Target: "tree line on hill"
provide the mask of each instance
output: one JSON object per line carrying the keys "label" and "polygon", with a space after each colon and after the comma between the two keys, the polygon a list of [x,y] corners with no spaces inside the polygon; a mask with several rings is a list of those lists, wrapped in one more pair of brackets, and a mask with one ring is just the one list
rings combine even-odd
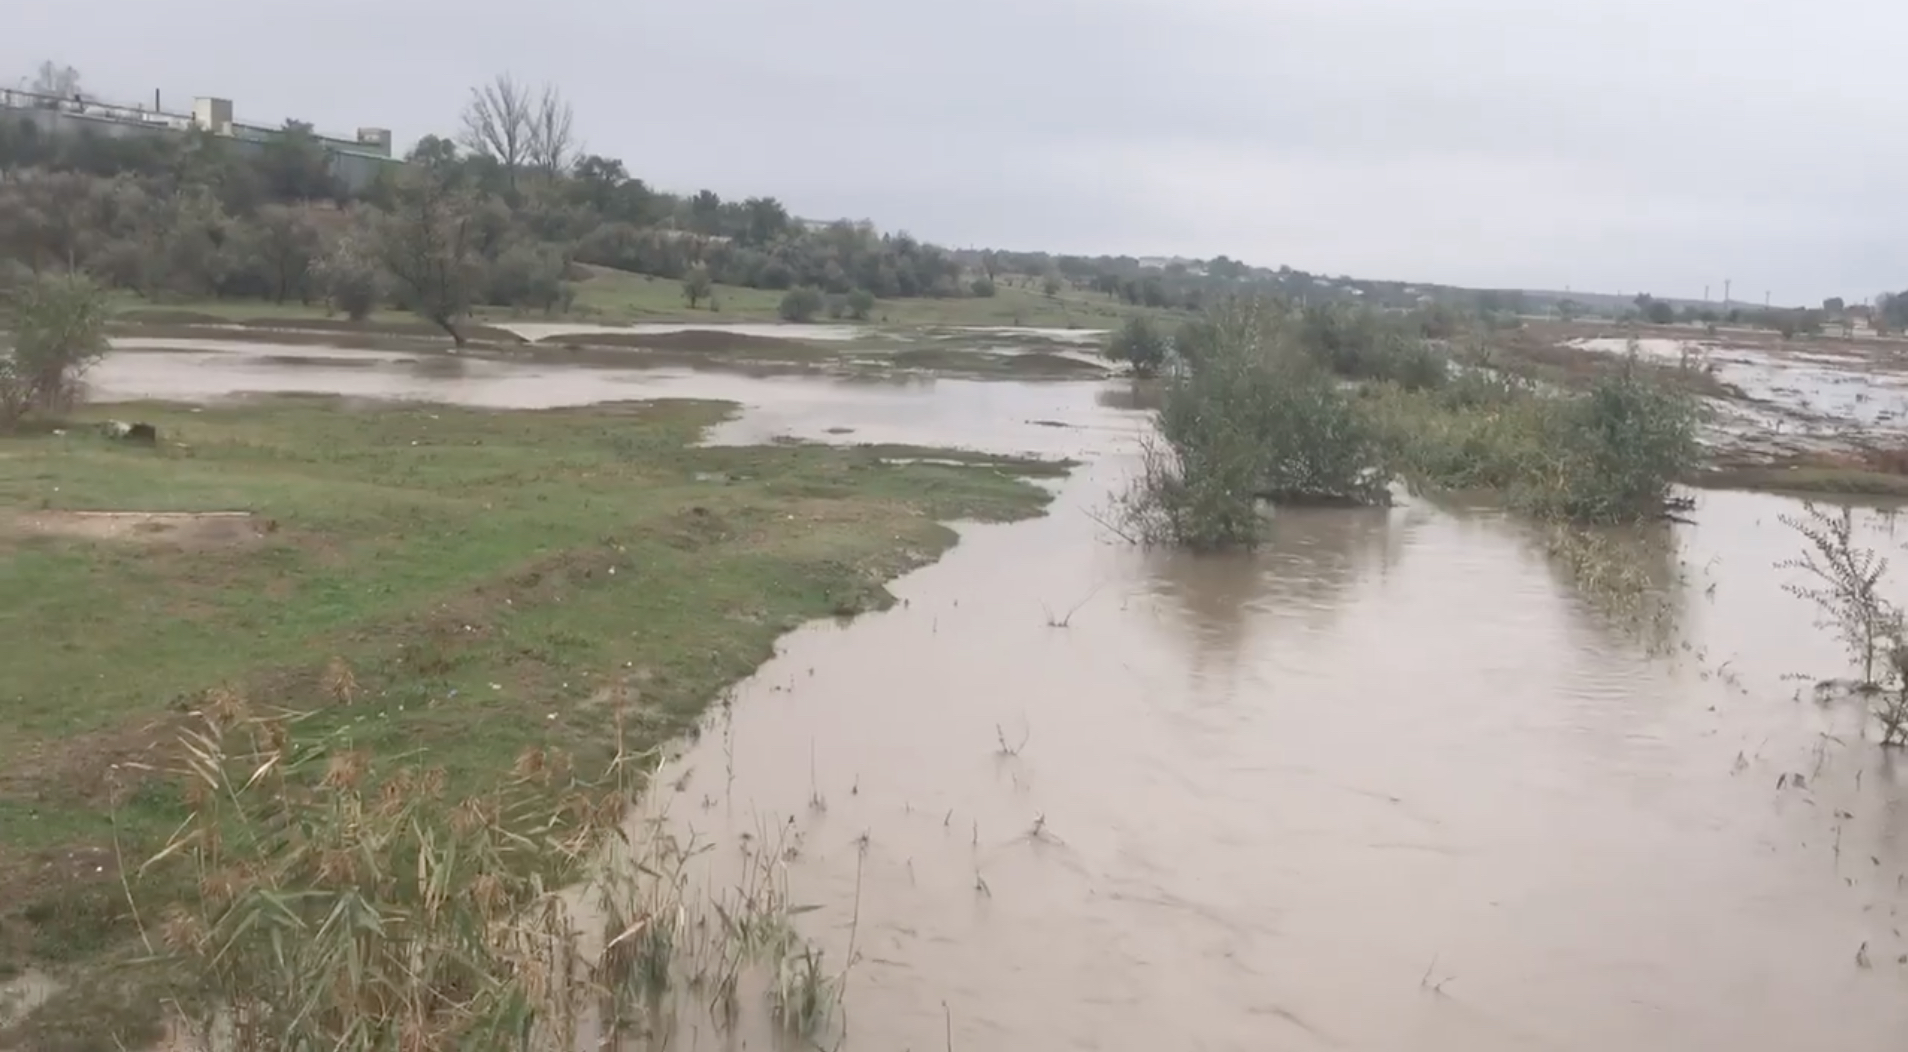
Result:
{"label": "tree line on hill", "polygon": [[[1299,303],[1351,303],[1392,310],[1446,309],[1495,316],[1596,313],[1564,297],[1316,275],[1289,267],[1259,268],[1223,256],[1197,261],[944,248],[864,221],[803,222],[772,196],[726,199],[710,189],[679,195],[653,188],[617,159],[580,149],[570,103],[552,86],[534,89],[505,74],[473,89],[455,134],[427,136],[374,182],[354,192],[334,176],[327,145],[306,124],[292,120],[266,142],[245,145],[206,131],[136,135],[48,135],[25,114],[0,108],[0,289],[28,271],[83,270],[101,282],[160,302],[246,298],[321,303],[358,318],[381,305],[404,307],[445,323],[478,305],[554,312],[569,306],[588,263],[680,282],[688,306],[713,305],[716,284],[785,291],[784,315],[801,321],[822,310],[865,317],[877,298],[992,296],[1002,284],[1037,289],[1050,299],[1067,290],[1137,307],[1200,311],[1234,295],[1273,296]],[[1639,295],[1634,314],[1652,321],[1743,322],[1808,333],[1843,315],[1838,311],[1712,313]],[[49,63],[41,70],[49,101],[82,97],[78,72]],[[1908,297],[1883,297],[1872,314],[1877,324],[1908,327]]]}
{"label": "tree line on hill", "polygon": [[49,269],[83,270],[101,282],[161,301],[249,297],[330,305],[358,317],[388,302],[446,322],[475,304],[550,310],[567,306],[583,263],[685,281],[685,291],[715,283],[843,296],[934,297],[992,294],[991,281],[965,281],[962,266],[945,249],[862,222],[802,223],[772,196],[727,201],[709,189],[683,196],[653,189],[617,159],[578,151],[568,103],[553,88],[535,91],[505,75],[473,91],[456,136],[429,136],[370,185],[354,193],[335,177],[325,143],[296,120],[253,149],[207,131],[116,136],[48,134],[26,114],[0,109],[0,280]]}

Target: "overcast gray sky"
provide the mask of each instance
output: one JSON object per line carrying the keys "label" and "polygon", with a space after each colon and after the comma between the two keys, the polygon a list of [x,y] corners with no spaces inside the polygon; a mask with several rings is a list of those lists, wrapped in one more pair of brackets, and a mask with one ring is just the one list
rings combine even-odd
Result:
{"label": "overcast gray sky", "polygon": [[233,0],[9,0],[0,16],[0,74],[25,76],[47,57],[80,68],[88,91],[110,98],[225,96],[254,124],[302,118],[330,132],[389,125],[405,145],[427,131],[451,132],[471,85],[501,71],[563,87],[589,145],[661,188],[775,195],[803,216],[867,218],[941,243],[1093,253],[1215,255],[1361,277],[1697,296],[1733,277],[1736,297],[1796,302],[1908,287],[1908,66],[1908,5],[1896,0],[1825,0],[1756,4],[1717,0],[969,0],[946,4],[904,0],[329,0],[313,5]]}

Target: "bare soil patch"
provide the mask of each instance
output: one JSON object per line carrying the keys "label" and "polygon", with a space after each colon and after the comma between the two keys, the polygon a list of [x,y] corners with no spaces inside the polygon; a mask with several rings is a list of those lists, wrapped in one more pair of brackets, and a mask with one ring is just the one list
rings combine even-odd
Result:
{"label": "bare soil patch", "polygon": [[17,513],[10,519],[0,521],[0,533],[21,536],[58,536],[119,543],[168,546],[201,551],[254,546],[275,529],[275,523],[244,512],[41,511]]}

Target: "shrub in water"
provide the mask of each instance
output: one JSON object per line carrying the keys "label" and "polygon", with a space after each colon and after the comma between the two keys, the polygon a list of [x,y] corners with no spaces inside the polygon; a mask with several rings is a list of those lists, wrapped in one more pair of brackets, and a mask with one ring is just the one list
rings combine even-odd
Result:
{"label": "shrub in water", "polygon": [[1231,304],[1213,318],[1212,338],[1196,362],[1173,375],[1156,418],[1158,440],[1148,451],[1141,477],[1123,500],[1122,510],[1137,539],[1204,549],[1254,543],[1262,524],[1257,502],[1375,504],[1388,498],[1375,434],[1351,403],[1351,397],[1305,354],[1286,311],[1263,301]]}
{"label": "shrub in water", "polygon": [[1167,358],[1168,346],[1166,339],[1150,319],[1143,316],[1135,316],[1128,319],[1110,340],[1105,351],[1105,356],[1112,360],[1128,364],[1136,375],[1147,377],[1154,375],[1164,364]]}

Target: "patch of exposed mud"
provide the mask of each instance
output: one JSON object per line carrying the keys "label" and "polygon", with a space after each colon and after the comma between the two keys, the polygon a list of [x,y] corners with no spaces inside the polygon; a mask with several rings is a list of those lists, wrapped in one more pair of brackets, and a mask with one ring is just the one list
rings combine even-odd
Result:
{"label": "patch of exposed mud", "polygon": [[0,1030],[20,1021],[59,992],[63,985],[50,975],[38,970],[28,970],[9,979],[0,980]]}
{"label": "patch of exposed mud", "polygon": [[247,512],[36,511],[16,513],[0,522],[0,532],[21,536],[65,537],[112,543],[167,546],[191,550],[210,550],[250,546],[259,543],[272,529],[272,524]]}

